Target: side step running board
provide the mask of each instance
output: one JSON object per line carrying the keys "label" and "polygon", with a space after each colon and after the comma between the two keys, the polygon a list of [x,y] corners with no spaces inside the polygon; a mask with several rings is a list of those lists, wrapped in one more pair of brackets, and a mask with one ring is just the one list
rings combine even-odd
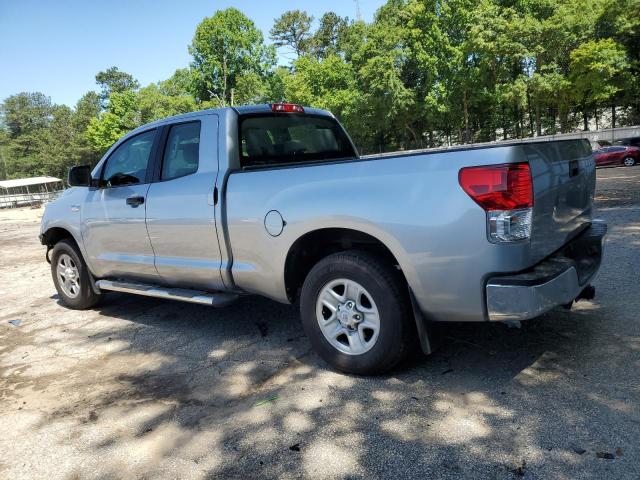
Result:
{"label": "side step running board", "polygon": [[122,281],[98,280],[95,285],[101,290],[106,290],[130,293],[146,296],[160,298],[175,300],[211,306],[220,307],[226,306],[232,303],[238,298],[238,294],[220,292],[216,293],[177,288],[163,287],[149,284],[131,283]]}

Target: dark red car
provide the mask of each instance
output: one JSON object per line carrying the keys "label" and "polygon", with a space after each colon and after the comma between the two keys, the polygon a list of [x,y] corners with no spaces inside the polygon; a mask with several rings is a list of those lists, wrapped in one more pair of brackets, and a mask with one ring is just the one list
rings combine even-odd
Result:
{"label": "dark red car", "polygon": [[632,166],[640,162],[640,148],[632,146],[627,146],[616,145],[612,146],[606,146],[593,151],[593,152],[597,167],[612,166],[617,166],[621,165],[628,166]]}

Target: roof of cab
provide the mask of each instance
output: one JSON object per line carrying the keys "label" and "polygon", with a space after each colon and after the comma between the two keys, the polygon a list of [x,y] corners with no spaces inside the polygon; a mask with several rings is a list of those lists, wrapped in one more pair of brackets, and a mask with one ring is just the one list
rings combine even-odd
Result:
{"label": "roof of cab", "polygon": [[[156,120],[138,127],[127,134],[129,137],[131,133],[135,133],[153,127],[177,121],[185,120],[205,114],[214,114],[221,113],[225,111],[234,111],[239,115],[244,115],[264,113],[272,113],[271,104],[246,105],[233,107],[223,107],[215,109],[208,109],[181,114]],[[329,111],[303,106],[306,114],[328,116],[334,118],[333,114]]]}
{"label": "roof of cab", "polygon": [[[239,115],[244,115],[264,113],[272,113],[272,104],[267,103],[265,104],[251,105],[247,105],[232,107]],[[305,106],[302,106],[305,114],[320,115],[333,117],[333,114],[328,111]]]}
{"label": "roof of cab", "polygon": [[[170,117],[166,117],[137,127],[121,137],[112,147],[119,143],[123,139],[131,137],[150,128],[192,118],[210,114],[220,114],[226,111],[233,111],[239,115],[252,115],[258,113],[272,113],[271,107],[272,103],[265,103],[257,105],[245,105],[233,107],[210,108],[203,110],[199,110],[194,112],[184,113]],[[316,115],[320,115],[328,117],[335,118],[331,112],[317,108],[305,107],[303,106],[305,114]],[[296,115],[289,113],[282,113],[282,115]]]}

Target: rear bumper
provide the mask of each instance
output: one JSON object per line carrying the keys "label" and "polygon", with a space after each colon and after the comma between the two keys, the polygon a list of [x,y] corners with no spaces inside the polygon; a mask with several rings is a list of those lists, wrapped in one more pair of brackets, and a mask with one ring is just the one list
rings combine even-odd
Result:
{"label": "rear bumper", "polygon": [[487,281],[486,290],[487,313],[490,321],[523,320],[534,318],[557,306],[567,304],[577,298],[595,276],[601,264],[604,240],[607,230],[606,224],[601,221],[594,221],[590,227],[560,250],[531,269],[519,274],[492,277]]}

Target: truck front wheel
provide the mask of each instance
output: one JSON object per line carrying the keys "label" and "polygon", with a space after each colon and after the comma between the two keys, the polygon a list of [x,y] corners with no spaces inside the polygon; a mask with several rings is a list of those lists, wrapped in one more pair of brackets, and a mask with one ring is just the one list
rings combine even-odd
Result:
{"label": "truck front wheel", "polygon": [[358,251],[348,251],[329,255],[317,263],[306,277],[301,294],[300,306],[303,327],[315,350],[331,366],[341,371],[364,375],[382,373],[391,369],[406,357],[417,337],[411,316],[410,301],[401,274],[391,265],[387,265],[369,253]]}
{"label": "truck front wheel", "polygon": [[55,287],[63,303],[67,306],[73,309],[86,309],[96,305],[102,296],[94,292],[90,284],[89,273],[86,264],[74,243],[68,240],[64,239],[55,244],[52,250],[51,259],[51,267],[52,275]]}

